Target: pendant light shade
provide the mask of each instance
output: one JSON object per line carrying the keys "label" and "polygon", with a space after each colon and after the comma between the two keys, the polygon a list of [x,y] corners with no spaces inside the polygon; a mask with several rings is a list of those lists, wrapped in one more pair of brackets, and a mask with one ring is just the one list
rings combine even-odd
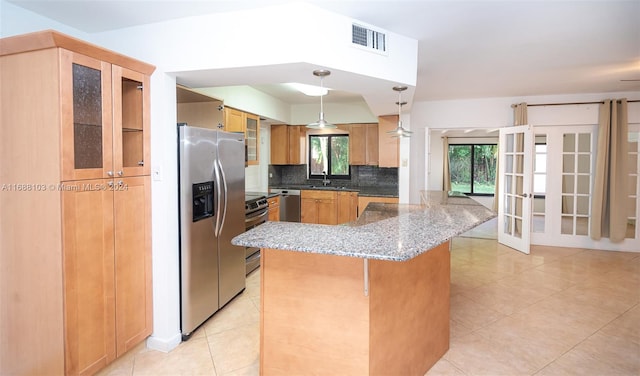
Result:
{"label": "pendant light shade", "polygon": [[[322,129],[337,128],[337,126],[333,124],[326,122],[324,118],[323,105],[323,99],[324,93],[320,97],[320,108],[319,119],[317,122],[311,123],[306,125],[307,128],[318,129]],[[315,76],[320,77],[320,86],[323,90],[323,78],[331,73],[329,70],[316,70],[312,72]]]}
{"label": "pendant light shade", "polygon": [[410,131],[403,128],[401,118],[401,114],[402,106],[408,102],[402,102],[401,97],[401,93],[408,88],[405,86],[396,86],[392,89],[398,93],[398,102],[395,103],[398,105],[398,124],[396,129],[386,132],[393,137],[410,137],[413,132]]}

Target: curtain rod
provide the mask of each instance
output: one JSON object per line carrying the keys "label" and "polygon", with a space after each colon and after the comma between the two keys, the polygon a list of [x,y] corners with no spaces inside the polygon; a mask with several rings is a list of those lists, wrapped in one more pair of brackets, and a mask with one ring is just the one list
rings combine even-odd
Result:
{"label": "curtain rod", "polygon": [[[531,104],[527,104],[527,107],[544,106],[549,106],[570,105],[576,105],[597,104],[602,104],[605,102],[603,101],[595,101],[593,102],[581,102],[559,103],[551,103]],[[640,102],[640,100],[628,100],[627,103],[631,103]],[[518,105],[516,104],[512,104],[511,107],[514,108]]]}
{"label": "curtain rod", "polygon": [[492,135],[494,136],[486,135],[488,136],[467,136],[469,137],[457,136],[452,137],[446,136],[441,136],[440,138],[442,139],[446,137],[446,138],[451,139],[488,139],[497,138],[500,136],[496,135]]}

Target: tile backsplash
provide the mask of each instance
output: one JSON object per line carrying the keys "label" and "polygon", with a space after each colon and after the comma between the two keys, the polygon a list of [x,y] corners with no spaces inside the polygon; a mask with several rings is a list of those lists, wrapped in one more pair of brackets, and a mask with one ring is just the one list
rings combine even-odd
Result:
{"label": "tile backsplash", "polygon": [[[333,186],[343,186],[357,188],[367,187],[398,188],[398,168],[380,168],[376,166],[351,166],[351,179],[331,179]],[[269,186],[304,185],[310,185],[319,184],[321,180],[315,179],[307,179],[307,165],[269,165]]]}

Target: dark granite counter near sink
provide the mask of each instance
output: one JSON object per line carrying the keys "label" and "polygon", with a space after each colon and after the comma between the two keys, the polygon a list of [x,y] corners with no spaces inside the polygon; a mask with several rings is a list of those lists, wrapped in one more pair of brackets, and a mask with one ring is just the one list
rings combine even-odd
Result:
{"label": "dark granite counter near sink", "polygon": [[281,189],[304,190],[321,190],[344,191],[357,191],[359,196],[368,197],[398,197],[398,187],[361,186],[356,187],[350,186],[344,186],[334,181],[332,185],[324,186],[321,183],[317,184],[297,184],[275,185],[269,186],[269,188]]}

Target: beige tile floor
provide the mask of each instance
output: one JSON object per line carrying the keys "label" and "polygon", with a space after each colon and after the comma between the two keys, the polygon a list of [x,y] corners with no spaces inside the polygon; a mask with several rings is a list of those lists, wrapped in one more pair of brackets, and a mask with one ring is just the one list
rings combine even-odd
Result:
{"label": "beige tile floor", "polygon": [[[569,248],[533,247],[530,255],[521,254],[499,244],[493,239],[462,237],[454,239],[451,256],[451,348],[426,375],[640,375],[640,253],[608,252]],[[257,375],[259,354],[259,270],[248,277],[246,290],[202,326],[189,341],[184,342],[169,354],[146,349],[143,344],[107,368],[99,375]]]}

